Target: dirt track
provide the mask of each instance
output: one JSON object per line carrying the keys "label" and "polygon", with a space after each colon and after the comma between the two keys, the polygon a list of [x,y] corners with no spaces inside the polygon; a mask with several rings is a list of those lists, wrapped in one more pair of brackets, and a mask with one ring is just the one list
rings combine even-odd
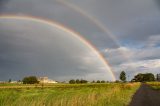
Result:
{"label": "dirt track", "polygon": [[131,102],[129,106],[160,106],[160,89],[159,91],[151,89],[148,85],[144,84],[142,84],[138,91],[137,91],[133,97]]}

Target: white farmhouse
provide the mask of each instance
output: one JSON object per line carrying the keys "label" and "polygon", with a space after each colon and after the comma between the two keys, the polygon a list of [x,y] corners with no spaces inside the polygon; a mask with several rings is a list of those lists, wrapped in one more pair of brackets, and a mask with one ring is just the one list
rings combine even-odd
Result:
{"label": "white farmhouse", "polygon": [[47,77],[40,77],[39,76],[38,81],[40,81],[40,83],[59,83],[55,81],[50,79]]}

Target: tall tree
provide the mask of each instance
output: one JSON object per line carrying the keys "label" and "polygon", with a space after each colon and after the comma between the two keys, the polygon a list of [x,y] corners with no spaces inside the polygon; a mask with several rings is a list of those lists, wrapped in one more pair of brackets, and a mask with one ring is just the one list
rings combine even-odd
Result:
{"label": "tall tree", "polygon": [[157,74],[156,79],[158,81],[160,81],[160,74]]}
{"label": "tall tree", "polygon": [[126,73],[123,71],[121,72],[119,77],[121,81],[125,82],[126,80]]}

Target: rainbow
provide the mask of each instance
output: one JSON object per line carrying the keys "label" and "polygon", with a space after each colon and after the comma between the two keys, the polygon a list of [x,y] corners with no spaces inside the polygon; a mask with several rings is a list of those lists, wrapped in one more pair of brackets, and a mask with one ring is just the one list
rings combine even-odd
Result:
{"label": "rainbow", "polygon": [[55,0],[58,2],[64,5],[65,6],[66,6],[72,9],[77,12],[86,17],[91,21],[103,31],[116,43],[116,45],[120,47],[120,44],[117,38],[113,35],[109,29],[110,28],[108,28],[97,19],[93,16],[87,13],[87,12],[80,8],[76,5],[65,0]]}
{"label": "rainbow", "polygon": [[105,64],[106,68],[112,76],[112,80],[114,81],[116,80],[115,76],[111,67],[104,57],[100,54],[96,48],[89,42],[78,33],[68,28],[67,27],[60,24],[54,21],[47,19],[43,19],[38,17],[32,16],[26,16],[22,15],[24,16],[9,15],[0,15],[0,19],[13,19],[24,20],[28,20],[41,23],[46,24],[50,26],[55,27],[66,32],[71,34],[73,36],[79,40],[88,47],[95,52],[95,53],[101,61]]}
{"label": "rainbow", "polygon": [[[97,27],[101,29],[107,36],[109,36],[118,47],[121,47],[121,45],[117,37],[114,35],[113,34],[109,29],[107,26],[106,26],[101,22],[93,16],[91,15],[87,12],[80,8],[76,5],[72,3],[65,0],[55,0],[58,2],[67,7],[72,9],[73,10],[77,12],[83,16],[84,16],[94,23]],[[121,53],[125,58],[131,62],[132,62],[131,58],[129,57],[128,56],[125,52],[121,52]]]}

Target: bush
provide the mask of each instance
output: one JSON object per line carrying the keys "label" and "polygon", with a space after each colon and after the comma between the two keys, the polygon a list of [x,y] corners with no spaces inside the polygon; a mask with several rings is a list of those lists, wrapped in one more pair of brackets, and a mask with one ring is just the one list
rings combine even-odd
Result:
{"label": "bush", "polygon": [[78,79],[76,80],[73,79],[68,82],[71,84],[76,84],[74,83],[78,84],[87,83],[89,81],[85,80],[81,79],[81,80]]}
{"label": "bush", "polygon": [[77,78],[76,83],[79,84],[80,82],[79,78],[78,80]]}
{"label": "bush", "polygon": [[25,84],[35,84],[39,83],[39,82],[36,76],[27,76],[29,77],[24,77],[22,81],[24,85]]}
{"label": "bush", "polygon": [[101,83],[105,83],[104,79],[103,81],[102,79]]}
{"label": "bush", "polygon": [[115,83],[120,83],[120,81],[118,80],[116,80]]}
{"label": "bush", "polygon": [[97,80],[97,83],[100,83],[100,80]]}
{"label": "bush", "polygon": [[82,79],[80,82],[81,83],[87,83],[89,81],[85,80]]}
{"label": "bush", "polygon": [[72,80],[69,81],[70,84],[75,84],[76,82],[76,81],[72,79]]}

